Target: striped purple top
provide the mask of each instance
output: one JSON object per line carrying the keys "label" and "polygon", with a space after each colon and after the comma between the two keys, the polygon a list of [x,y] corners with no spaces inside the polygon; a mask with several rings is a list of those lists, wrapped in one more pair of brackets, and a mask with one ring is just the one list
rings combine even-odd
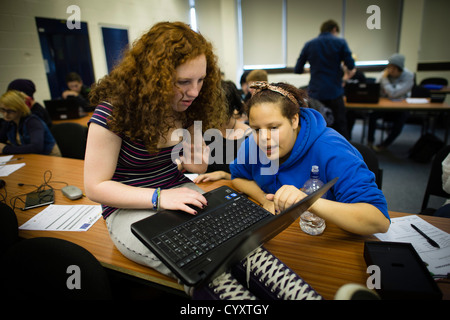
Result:
{"label": "striped purple top", "polygon": [[[191,181],[178,170],[177,165],[173,163],[171,155],[173,151],[181,151],[170,147],[164,148],[156,153],[150,154],[142,143],[138,142],[134,142],[124,135],[120,134],[122,140],[122,144],[116,168],[112,180],[120,182],[129,186],[168,189]],[[113,106],[107,103],[103,103],[97,106],[92,117],[89,121],[97,124],[105,128],[109,129],[108,122],[108,118],[112,113]],[[103,209],[103,218],[106,218],[118,208],[102,205]],[[149,199],[149,209],[151,206],[151,199]]]}

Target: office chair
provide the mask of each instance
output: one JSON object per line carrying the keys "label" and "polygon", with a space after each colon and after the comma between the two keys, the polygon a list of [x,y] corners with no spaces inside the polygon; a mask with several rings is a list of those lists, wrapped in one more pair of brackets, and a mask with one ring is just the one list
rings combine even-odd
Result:
{"label": "office chair", "polygon": [[379,163],[378,158],[376,154],[373,150],[366,146],[362,144],[354,142],[350,142],[361,154],[364,160],[370,171],[371,171],[375,174],[376,184],[381,191],[382,187],[382,182],[383,170],[379,167]]}
{"label": "office chair", "polygon": [[[414,85],[411,91],[411,98],[431,98],[431,102],[443,102],[445,99],[445,94],[437,93],[432,93],[427,85],[431,85],[448,86],[448,81],[444,78],[426,78],[421,81],[419,85],[416,85],[416,79],[414,76]],[[430,118],[428,112],[418,111],[411,112],[407,120],[407,124],[418,124],[422,127],[421,131],[421,135],[425,135],[431,128],[433,134],[435,129],[433,118]],[[439,115],[440,113],[435,114]]]}
{"label": "office chair", "polygon": [[78,159],[84,159],[86,147],[88,127],[76,123],[66,122],[68,123],[52,124],[51,131],[57,143],[63,157],[73,158]]}
{"label": "office chair", "polygon": [[421,209],[422,214],[426,214],[433,213],[429,210],[426,210],[428,205],[429,200],[431,195],[440,197],[445,198],[450,198],[450,194],[445,192],[442,187],[442,162],[447,156],[450,152],[450,145],[447,145],[437,152],[433,160],[430,173],[425,191]]}
{"label": "office chair", "polygon": [[438,91],[434,91],[434,92],[431,90],[439,89],[443,86],[448,86],[448,80],[445,78],[438,77],[434,77],[432,78],[427,78],[423,79],[420,83],[420,87],[424,88],[430,91],[430,94],[431,102],[435,102],[440,103],[444,102],[446,95],[445,93],[441,93]]}
{"label": "office chair", "polygon": [[71,242],[61,239],[46,237],[24,239],[14,245],[4,254],[2,263],[0,267],[0,275],[3,291],[10,299],[34,299],[65,300],[112,299],[112,294],[110,282],[105,270],[98,260],[84,248]]}
{"label": "office chair", "polygon": [[431,78],[427,78],[423,79],[420,83],[420,86],[423,86],[429,84],[440,85],[447,86],[448,84],[448,80],[445,78],[437,77],[433,77]]}

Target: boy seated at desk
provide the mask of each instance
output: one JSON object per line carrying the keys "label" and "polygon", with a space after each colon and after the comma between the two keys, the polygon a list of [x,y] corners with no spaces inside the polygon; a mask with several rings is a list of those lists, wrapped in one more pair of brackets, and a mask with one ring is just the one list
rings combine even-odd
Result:
{"label": "boy seated at desk", "polygon": [[[389,111],[387,112],[375,112],[371,113],[369,118],[368,139],[368,145],[378,152],[385,150],[400,134],[409,115],[409,111]],[[405,57],[400,54],[394,54],[389,58],[389,62],[387,68],[382,73],[378,80],[380,83],[381,96],[386,97],[392,100],[402,100],[409,96],[414,84],[414,74],[405,68]],[[374,141],[374,136],[376,128],[376,123],[379,118],[392,122],[392,126],[386,139],[377,145],[373,145]]]}
{"label": "boy seated at desk", "polygon": [[74,72],[70,72],[66,77],[66,81],[68,89],[62,93],[62,99],[76,99],[86,112],[94,111],[92,110],[96,109],[90,105],[88,96],[90,91],[90,89],[88,86],[84,85],[80,75]]}

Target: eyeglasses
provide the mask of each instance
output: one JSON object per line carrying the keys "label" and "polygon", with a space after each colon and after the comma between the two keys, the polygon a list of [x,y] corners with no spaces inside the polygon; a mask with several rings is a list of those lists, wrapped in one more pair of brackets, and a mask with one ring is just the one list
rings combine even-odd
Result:
{"label": "eyeglasses", "polygon": [[18,111],[10,109],[0,108],[0,112],[7,114],[14,114]]}

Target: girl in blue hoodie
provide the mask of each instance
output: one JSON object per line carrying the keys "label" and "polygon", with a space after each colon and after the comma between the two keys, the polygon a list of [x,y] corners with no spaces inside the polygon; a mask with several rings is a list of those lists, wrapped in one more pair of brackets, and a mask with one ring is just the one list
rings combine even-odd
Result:
{"label": "girl in blue hoodie", "polygon": [[306,196],[300,189],[309,178],[312,165],[319,165],[320,179],[325,183],[336,177],[340,178],[327,195],[327,199],[320,199],[308,210],[325,220],[353,233],[362,234],[384,233],[388,230],[390,223],[385,197],[376,185],[374,174],[369,170],[360,154],[347,140],[334,130],[326,126],[326,122],[320,113],[307,107],[307,97],[304,92],[290,85],[281,83],[275,84],[255,83],[256,91],[247,105],[250,126],[254,131],[254,138],[247,139],[240,149],[237,158],[229,165],[234,187],[248,195],[273,213],[283,210]]}

